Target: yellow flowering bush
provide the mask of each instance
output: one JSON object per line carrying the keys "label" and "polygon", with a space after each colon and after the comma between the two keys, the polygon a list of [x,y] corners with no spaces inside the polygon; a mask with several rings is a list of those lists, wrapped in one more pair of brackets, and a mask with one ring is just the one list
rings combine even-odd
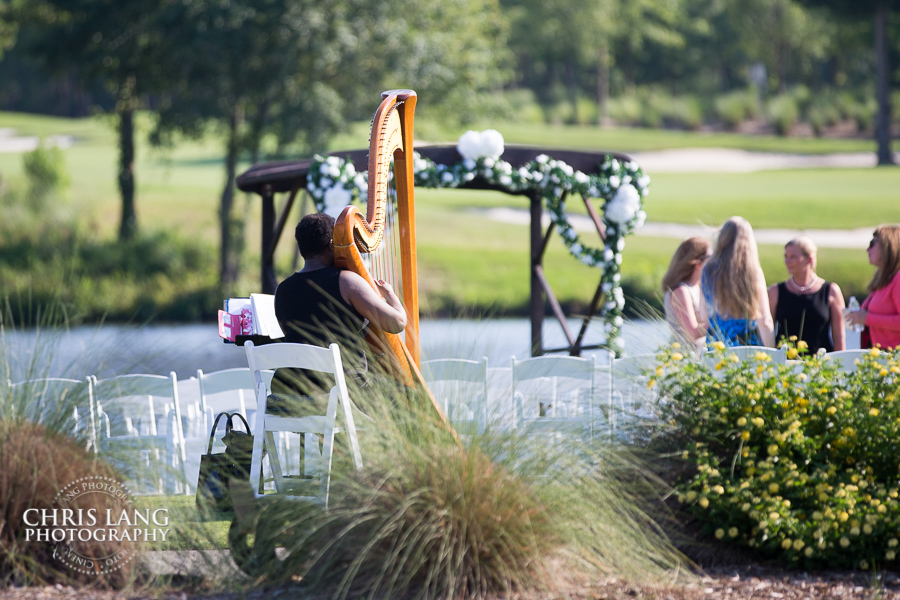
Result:
{"label": "yellow flowering bush", "polygon": [[658,395],[660,437],[671,449],[679,451],[692,467],[677,485],[680,502],[703,523],[704,533],[755,549],[762,555],[811,566],[853,568],[896,565],[900,526],[900,352],[871,351],[860,362],[855,372],[842,373],[835,361],[819,355],[777,366],[762,351],[742,361],[720,344],[699,360],[675,359],[675,348],[662,349],[657,368],[648,374]]}

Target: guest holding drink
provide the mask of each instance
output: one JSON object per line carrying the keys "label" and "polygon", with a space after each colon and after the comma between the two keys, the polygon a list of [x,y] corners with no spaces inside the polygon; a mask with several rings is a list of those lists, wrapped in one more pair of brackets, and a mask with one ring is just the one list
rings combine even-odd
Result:
{"label": "guest holding drink", "polygon": [[900,226],[890,225],[880,225],[875,231],[867,251],[870,264],[876,267],[876,271],[867,289],[869,293],[860,310],[848,313],[846,319],[848,326],[863,325],[868,329],[872,345],[890,349],[900,346],[900,274]]}
{"label": "guest holding drink", "polygon": [[701,314],[700,297],[700,282],[703,268],[711,253],[711,245],[707,239],[700,237],[691,237],[680,244],[673,256],[662,283],[666,319],[672,329],[675,339],[695,347],[702,346],[705,339],[708,320]]}
{"label": "guest holding drink", "polygon": [[735,216],[725,222],[721,228],[711,257],[703,269],[701,281],[701,309],[708,317],[707,342],[720,341],[729,346],[749,345],[774,346],[774,327],[768,299],[765,277],[759,262],[758,250],[752,228],[744,218]]}
{"label": "guest holding drink", "polygon": [[822,347],[827,352],[845,349],[845,332],[842,310],[844,306],[843,296],[837,284],[825,280],[816,274],[817,248],[807,236],[798,236],[785,245],[784,262],[790,277],[785,281],[771,286],[768,291],[770,310],[775,322],[775,340],[794,336],[806,343],[809,352],[815,354]]}

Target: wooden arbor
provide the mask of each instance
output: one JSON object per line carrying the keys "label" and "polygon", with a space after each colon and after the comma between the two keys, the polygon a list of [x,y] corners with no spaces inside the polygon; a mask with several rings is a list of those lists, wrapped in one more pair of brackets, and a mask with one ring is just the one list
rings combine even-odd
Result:
{"label": "wooden arbor", "polygon": [[[499,191],[510,194],[528,196],[530,203],[530,312],[532,357],[548,353],[565,352],[578,357],[583,350],[597,349],[599,345],[583,345],[584,339],[591,320],[603,300],[602,285],[599,283],[577,335],[569,329],[564,313],[544,273],[543,258],[553,230],[553,224],[544,232],[541,221],[542,201],[536,192],[512,193],[477,176],[460,188]],[[299,192],[305,190],[311,159],[295,161],[262,163],[255,165],[237,178],[237,185],[242,191],[256,193],[262,197],[261,285],[263,293],[274,293],[277,283],[274,265],[275,251]],[[632,160],[627,155],[608,152],[588,152],[507,145],[502,158],[516,170],[543,154],[566,163],[574,169],[588,174],[594,173],[607,157],[611,156],[623,162]],[[563,330],[568,345],[558,348],[544,349],[542,337],[543,323],[547,302]],[[416,152],[438,164],[453,165],[462,160],[454,145],[417,146]],[[368,150],[357,150],[330,154],[352,162],[357,171],[365,171],[368,167]],[[586,200],[586,208],[601,238],[605,240],[605,228],[593,205]],[[275,194],[288,194],[276,216]]]}

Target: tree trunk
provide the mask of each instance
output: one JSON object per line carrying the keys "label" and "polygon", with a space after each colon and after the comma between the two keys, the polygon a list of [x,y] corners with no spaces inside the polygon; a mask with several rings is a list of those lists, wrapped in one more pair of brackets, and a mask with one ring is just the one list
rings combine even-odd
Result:
{"label": "tree trunk", "polygon": [[875,135],[877,143],[877,165],[895,165],[891,148],[891,119],[889,53],[887,35],[887,29],[889,14],[888,0],[879,0],[876,7],[875,24],[876,82],[876,97],[878,106],[875,127]]}
{"label": "tree trunk", "polygon": [[135,153],[134,140],[133,103],[134,80],[130,79],[124,86],[119,111],[119,144],[120,154],[118,180],[122,205],[119,233],[119,239],[123,241],[133,238],[137,230],[137,220],[135,208],[135,191],[134,168]]}
{"label": "tree trunk", "polygon": [[604,41],[598,50],[597,77],[598,125],[603,126],[609,124],[609,111],[608,104],[610,88],[609,81],[610,73],[608,43]]}
{"label": "tree trunk", "polygon": [[220,259],[220,284],[223,293],[228,294],[238,277],[240,257],[239,246],[239,237],[236,230],[239,224],[233,216],[234,196],[234,182],[236,174],[239,146],[239,131],[242,120],[242,110],[236,106],[229,117],[229,130],[226,154],[226,182],[221,196],[220,211],[220,232],[221,236]]}

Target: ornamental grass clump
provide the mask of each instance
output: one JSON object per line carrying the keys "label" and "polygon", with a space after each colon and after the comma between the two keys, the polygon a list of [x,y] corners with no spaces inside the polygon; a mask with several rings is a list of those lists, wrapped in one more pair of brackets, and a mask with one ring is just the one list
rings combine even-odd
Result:
{"label": "ornamental grass clump", "polygon": [[900,353],[872,349],[850,374],[840,371],[836,360],[820,355],[778,366],[763,351],[743,362],[719,343],[713,352],[697,362],[675,345],[662,350],[650,383],[658,392],[663,438],[671,449],[679,451],[687,467],[676,488],[685,510],[695,516],[703,534],[753,549],[761,555],[811,567],[880,568],[897,566],[900,534],[900,378]]}
{"label": "ornamental grass clump", "polygon": [[604,443],[490,432],[457,442],[436,417],[427,400],[417,396],[391,406],[386,394],[374,395],[360,407],[374,420],[358,418],[364,467],[359,473],[347,468],[345,459],[335,462],[329,508],[273,497],[262,503],[254,543],[281,547],[276,558],[257,573],[256,583],[298,581],[307,591],[339,598],[471,598],[522,590],[551,590],[605,574],[647,580],[670,580],[683,561],[643,509],[666,492],[663,485],[621,450]]}

